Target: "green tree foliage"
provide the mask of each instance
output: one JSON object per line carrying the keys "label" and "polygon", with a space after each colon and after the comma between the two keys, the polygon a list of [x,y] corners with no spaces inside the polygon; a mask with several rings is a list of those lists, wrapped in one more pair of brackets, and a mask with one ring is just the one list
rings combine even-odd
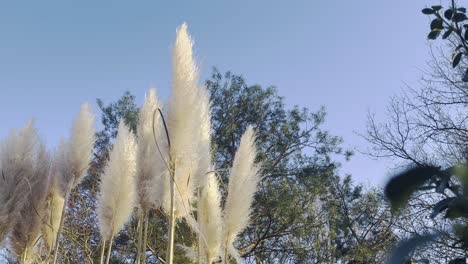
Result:
{"label": "green tree foliage", "polygon": [[[468,26],[466,22],[468,19],[466,13],[466,8],[457,5],[455,0],[451,0],[451,4],[445,9],[439,5],[433,6],[429,8],[424,8],[422,11],[423,14],[433,16],[433,18],[430,24],[430,32],[427,37],[431,40],[435,40],[442,34],[442,39],[449,39],[452,43],[456,43],[454,50],[453,48],[452,63],[452,67],[454,68],[458,66],[463,59],[465,59],[468,54]],[[468,82],[468,69],[466,69],[462,79],[464,82]]]}
{"label": "green tree foliage", "polygon": [[[223,176],[231,164],[241,134],[247,125],[254,125],[258,134],[257,144],[260,150],[259,159],[263,165],[263,178],[256,200],[252,224],[241,240],[243,256],[252,262],[263,263],[302,263],[314,261],[332,263],[341,258],[367,260],[376,259],[377,251],[383,255],[389,243],[391,231],[387,221],[388,212],[380,196],[373,192],[364,194],[361,187],[353,186],[349,177],[341,184],[337,173],[340,164],[332,158],[341,155],[348,159],[352,153],[341,148],[341,138],[331,135],[321,128],[325,119],[325,112],[323,108],[316,112],[296,106],[287,111],[282,97],[278,96],[274,87],[263,88],[258,85],[248,86],[242,77],[228,72],[223,75],[215,69],[211,79],[206,82],[211,95],[212,105],[212,119],[214,134],[213,142],[217,167]],[[350,238],[349,234],[354,232],[354,238]]]}

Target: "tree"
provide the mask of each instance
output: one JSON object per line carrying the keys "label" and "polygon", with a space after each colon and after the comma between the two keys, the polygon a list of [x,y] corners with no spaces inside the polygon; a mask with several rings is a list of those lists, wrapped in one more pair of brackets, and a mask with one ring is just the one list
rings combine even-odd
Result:
{"label": "tree", "polygon": [[[373,115],[369,116],[366,138],[372,145],[369,154],[381,158],[392,158],[403,171],[387,185],[387,195],[392,202],[393,207],[399,208],[405,203],[404,209],[398,210],[401,221],[397,222],[397,228],[403,237],[413,237],[424,243],[429,238],[434,241],[414,251],[406,252],[404,257],[424,258],[445,263],[452,259],[465,255],[466,251],[460,242],[460,232],[456,225],[465,221],[462,217],[452,217],[452,206],[456,206],[456,201],[464,198],[462,177],[453,171],[457,164],[465,163],[468,158],[468,136],[467,111],[468,101],[466,79],[466,44],[467,28],[464,24],[466,20],[466,9],[455,5],[455,1],[451,1],[451,5],[444,11],[441,5],[423,9],[424,14],[436,16],[431,23],[430,39],[434,39],[445,29],[443,38],[448,40],[444,46],[431,49],[431,61],[429,65],[429,71],[425,73],[418,88],[407,87],[403,95],[392,98],[388,110],[388,122],[378,123]],[[426,237],[430,234],[438,233],[438,237]],[[392,197],[394,189],[396,194]]]}
{"label": "tree", "polygon": [[[431,31],[428,35],[428,39],[433,40],[437,39],[443,31],[442,39],[448,39],[454,45],[452,59],[452,66],[453,68],[457,67],[462,60],[465,59],[468,54],[468,26],[466,22],[468,19],[466,15],[466,7],[461,7],[456,5],[455,0],[451,0],[449,7],[444,10],[442,6],[436,5],[429,8],[425,8],[422,10],[423,14],[430,15],[434,15],[435,17],[430,24]],[[465,65],[465,72],[461,78],[463,82],[468,82],[468,70]]]}
{"label": "tree", "polygon": [[[272,263],[334,262],[340,258],[359,259],[363,261],[378,260],[374,257],[377,251],[383,255],[392,238],[390,229],[392,221],[388,221],[389,212],[380,196],[374,192],[362,193],[362,187],[352,185],[350,176],[341,184],[338,174],[339,163],[331,158],[337,155],[341,155],[348,159],[352,153],[341,148],[341,138],[332,135],[321,128],[326,116],[323,108],[314,113],[305,108],[294,107],[287,111],[282,97],[278,96],[274,87],[263,88],[258,85],[249,86],[242,77],[228,72],[223,75],[215,69],[211,79],[206,82],[211,95],[212,109],[213,138],[216,166],[225,180],[225,169],[231,165],[240,135],[247,125],[253,125],[258,132],[257,144],[260,150],[259,160],[263,165],[263,179],[256,200],[252,225],[245,233],[241,242],[243,255],[249,262]],[[354,238],[349,238],[350,232],[362,232]]]}

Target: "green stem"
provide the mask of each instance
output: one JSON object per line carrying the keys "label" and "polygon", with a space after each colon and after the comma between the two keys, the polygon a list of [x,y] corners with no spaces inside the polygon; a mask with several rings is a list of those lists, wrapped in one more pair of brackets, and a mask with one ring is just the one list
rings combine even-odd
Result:
{"label": "green stem", "polygon": [[174,242],[175,222],[175,213],[174,188],[175,183],[174,180],[174,174],[171,175],[170,188],[170,208],[169,221],[168,240],[167,253],[166,264],[173,264],[173,250]]}

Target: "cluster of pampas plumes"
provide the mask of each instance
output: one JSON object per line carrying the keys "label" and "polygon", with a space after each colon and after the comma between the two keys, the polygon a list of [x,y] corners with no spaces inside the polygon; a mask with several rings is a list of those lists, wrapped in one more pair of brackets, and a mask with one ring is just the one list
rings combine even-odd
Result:
{"label": "cluster of pampas plumes", "polygon": [[[174,233],[176,221],[184,218],[198,236],[198,248],[190,248],[180,245],[194,262],[210,264],[216,262],[230,263],[230,256],[239,262],[240,257],[233,244],[238,236],[248,225],[252,203],[259,179],[259,167],[256,163],[255,131],[250,126],[242,137],[230,175],[225,206],[221,206],[220,183],[212,163],[211,143],[210,102],[206,89],[198,84],[199,80],[192,49],[193,43],[187,31],[187,25],[183,24],[177,29],[173,55],[173,75],[172,91],[166,109],[162,111],[154,89],[149,91],[140,112],[136,138],[121,119],[115,143],[109,155],[109,160],[101,177],[97,211],[99,230],[102,238],[101,259],[102,264],[107,243],[106,263],[110,261],[113,239],[128,221],[137,205],[139,209],[137,263],[145,262],[147,224],[149,210],[162,208],[168,215],[168,245],[166,263],[173,264]],[[94,118],[88,104],[83,104],[73,123],[70,139],[61,141],[52,160],[42,144],[32,123],[21,130],[13,132],[0,146],[0,165],[2,171],[0,189],[0,241],[9,233],[11,250],[25,262],[31,260],[42,230],[42,240],[48,255],[40,255],[41,260],[50,261],[50,256],[53,252],[53,264],[57,261],[59,240],[68,196],[85,175],[90,163],[95,139]],[[142,225],[146,228],[142,236]]]}
{"label": "cluster of pampas plumes", "polygon": [[[135,185],[136,163],[136,156],[137,148],[134,136],[122,120],[119,125],[117,137],[114,145],[110,153],[109,161],[101,178],[100,193],[98,200],[98,206],[97,210],[98,216],[100,233],[103,240],[109,242],[107,258],[105,263],[109,263],[113,237],[124,225],[129,219],[135,206],[136,196]],[[104,245],[101,254],[101,263],[103,260]]]}
{"label": "cluster of pampas plumes", "polygon": [[19,131],[14,131],[2,142],[0,156],[2,175],[2,179],[6,185],[0,185],[1,190],[0,195],[4,203],[0,204],[1,220],[3,237],[8,233],[10,248],[15,255],[25,263],[29,263],[38,243],[45,207],[45,200],[48,192],[50,163],[50,157],[41,141],[39,137],[33,121],[31,121]]}
{"label": "cluster of pampas plumes", "polygon": [[[208,177],[205,185],[201,187],[200,196],[197,202],[197,220],[188,217],[187,220],[194,231],[198,233],[199,237],[197,262],[210,264],[214,262],[230,263],[231,257],[241,264],[241,259],[237,250],[233,244],[238,236],[247,226],[250,220],[251,207],[259,180],[260,167],[255,162],[256,155],[255,138],[255,133],[253,128],[249,126],[241,139],[239,147],[235,155],[233,166],[229,175],[228,194],[223,211],[220,204],[221,198],[219,187],[219,183],[215,173],[210,173]],[[181,246],[188,258],[193,259],[194,251],[190,248]]]}

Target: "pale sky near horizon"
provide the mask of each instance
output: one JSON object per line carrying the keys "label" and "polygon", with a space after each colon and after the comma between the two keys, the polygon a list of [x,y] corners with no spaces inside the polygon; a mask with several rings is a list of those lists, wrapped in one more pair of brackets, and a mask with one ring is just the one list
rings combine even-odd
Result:
{"label": "pale sky near horizon", "polygon": [[[326,0],[256,1],[92,1],[88,0],[72,1],[4,1],[0,3],[0,121],[0,139],[13,128],[21,127],[30,117],[34,117],[43,136],[51,147],[62,137],[67,137],[71,120],[82,102],[89,101],[99,116],[95,98],[101,98],[106,102],[116,101],[127,89],[137,96],[139,104],[143,99],[145,91],[154,85],[161,97],[166,98],[169,92],[171,74],[170,53],[177,26],[186,21],[195,42],[195,51],[201,70],[202,80],[209,76],[214,65],[222,72],[229,70],[246,78],[248,84],[275,85],[290,107],[295,104],[315,110],[324,104],[328,113],[325,127],[333,134],[345,138],[344,147],[366,149],[367,143],[354,132],[364,132],[368,111],[375,112],[379,120],[385,120],[385,109],[390,96],[400,93],[404,83],[415,86],[429,58],[429,47],[425,38],[428,32],[428,18],[420,12],[423,7],[441,2],[396,0],[392,1],[359,0],[353,1]],[[350,173],[360,182],[380,185],[385,182],[392,161],[375,161],[358,152],[351,160],[343,165],[341,174]]]}

